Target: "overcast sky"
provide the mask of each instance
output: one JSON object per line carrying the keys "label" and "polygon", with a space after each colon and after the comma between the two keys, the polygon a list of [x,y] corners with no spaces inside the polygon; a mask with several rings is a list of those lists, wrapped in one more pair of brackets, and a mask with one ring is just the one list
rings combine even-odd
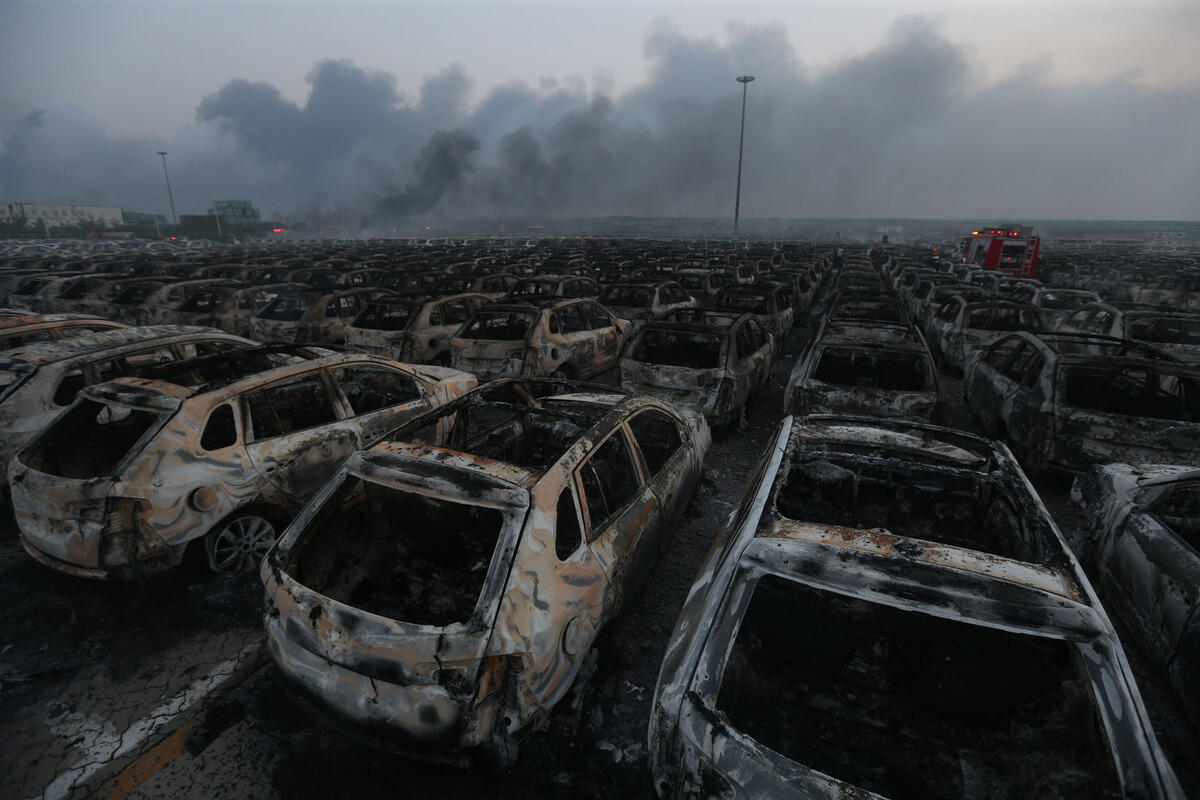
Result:
{"label": "overcast sky", "polygon": [[153,151],[167,148],[180,213],[200,212],[211,199],[247,197],[273,216],[306,213],[413,215],[436,213],[724,215],[735,165],[740,96],[734,75],[751,72],[743,213],[749,216],[977,216],[1200,219],[1200,2],[903,2],[651,3],[551,0],[481,3],[125,0],[0,0],[0,200],[99,203],[160,211],[161,166]]}

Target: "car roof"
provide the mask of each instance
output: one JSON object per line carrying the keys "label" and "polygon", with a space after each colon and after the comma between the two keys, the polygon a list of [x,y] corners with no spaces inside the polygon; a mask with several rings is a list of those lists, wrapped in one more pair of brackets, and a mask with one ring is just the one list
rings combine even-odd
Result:
{"label": "car roof", "polygon": [[249,341],[212,328],[198,326],[160,325],[109,329],[60,340],[32,344],[8,351],[5,357],[38,365],[52,363],[83,355],[100,352],[124,346],[161,340],[166,343],[201,335],[240,341]]}

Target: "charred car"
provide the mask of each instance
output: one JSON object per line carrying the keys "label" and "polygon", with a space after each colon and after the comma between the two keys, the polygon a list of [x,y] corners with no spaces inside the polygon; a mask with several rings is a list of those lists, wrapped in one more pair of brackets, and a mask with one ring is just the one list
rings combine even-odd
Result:
{"label": "charred car", "polygon": [[252,571],[290,518],[352,453],[373,443],[397,425],[461,395],[476,384],[473,376],[435,367],[417,369],[367,355],[335,355],[312,359],[304,348],[271,346],[183,361],[148,373],[146,377],[120,379],[86,388],[72,406],[20,451],[8,468],[13,510],[25,549],[36,560],[59,571],[88,578],[131,577],[178,565],[189,542],[202,540],[209,567],[221,574]]}
{"label": "charred car", "polygon": [[909,417],[934,420],[940,412],[941,389],[935,366],[924,339],[914,326],[866,320],[826,320],[797,360],[784,391],[784,413],[844,413],[891,417]]}
{"label": "charred car", "polygon": [[973,352],[986,346],[1004,334],[1022,330],[1035,331],[1044,327],[1039,309],[1032,305],[997,299],[975,300],[956,295],[943,303],[929,320],[927,328],[927,340],[938,362],[957,374],[962,372],[968,359]]}
{"label": "charred car", "polygon": [[724,289],[715,296],[710,307],[714,310],[743,312],[756,314],[781,344],[794,323],[794,312],[791,296],[779,286],[731,286]]}
{"label": "charred car", "polygon": [[1029,474],[1046,470],[1076,472],[1089,470],[1093,464],[1111,462],[1200,464],[1200,370],[1140,342],[1086,334],[1022,332],[1005,336],[971,358],[966,369],[965,390],[967,403],[990,435],[1007,440]]}
{"label": "charred car", "polygon": [[6,319],[0,326],[0,351],[23,347],[27,345],[58,340],[101,331],[127,327],[125,324],[88,315],[66,314],[56,314],[40,315],[37,314]]}
{"label": "charred car", "polygon": [[475,311],[489,301],[485,294],[465,293],[436,298],[384,298],[370,304],[348,327],[346,344],[348,349],[375,354],[410,363],[450,364],[450,340]]}
{"label": "charred car", "polygon": [[743,314],[725,324],[705,323],[701,314],[695,322],[653,321],[644,326],[632,339],[620,363],[621,385],[625,391],[654,396],[666,402],[691,408],[703,414],[713,427],[725,428],[740,422],[750,396],[766,386],[773,362],[774,340],[755,315]]}
{"label": "charred car", "polygon": [[270,303],[252,316],[250,323],[251,336],[261,341],[273,341],[328,344],[344,344],[346,328],[379,291],[365,288],[352,290],[324,291],[318,289],[280,291]]}
{"label": "charred car", "polygon": [[1192,364],[1200,364],[1200,313],[1134,304],[1092,303],[1082,307],[1060,323],[1058,329],[1067,332],[1088,332],[1149,342],[1156,347]]}
{"label": "charred car", "polygon": [[627,325],[594,300],[549,300],[539,305],[500,303],[480,307],[451,340],[451,364],[456,368],[472,372],[482,379],[523,376],[551,376],[559,378],[588,378],[616,365],[625,340]]}
{"label": "charred car", "polygon": [[1052,519],[1004,446],[968,434],[918,423],[846,417],[786,418],[702,565],[670,640],[656,688],[648,733],[654,786],[661,797],[880,798],[1178,798],[1181,789],[1161,752],[1117,633]]}
{"label": "charred car", "polygon": [[623,283],[606,286],[600,296],[600,302],[616,316],[631,323],[630,331],[631,335],[646,321],[661,315],[685,309],[699,307],[699,301],[687,294],[679,284],[672,281],[656,283]]}
{"label": "charred car", "polygon": [[1075,480],[1071,495],[1085,510],[1089,521],[1082,555],[1091,559],[1106,606],[1125,622],[1139,646],[1166,675],[1173,690],[1194,721],[1200,721],[1200,699],[1195,692],[1200,683],[1200,468],[1165,465],[1130,465],[1117,463],[1100,466]]}
{"label": "charred car", "polygon": [[268,651],[296,692],[336,719],[416,753],[460,754],[477,748],[508,763],[514,756],[518,735],[545,718],[584,667],[598,632],[627,604],[656,561],[663,542],[680,519],[699,480],[710,436],[702,416],[645,398],[614,394],[606,387],[581,392],[575,385],[502,381],[484,387],[398,430],[391,441],[354,455],[289,528],[263,563]]}
{"label": "charred car", "polygon": [[154,326],[107,330],[10,350],[0,356],[0,460],[7,461],[22,444],[74,401],[76,394],[87,386],[123,376],[136,375],[158,364],[249,347],[254,342],[207,328],[180,326]]}

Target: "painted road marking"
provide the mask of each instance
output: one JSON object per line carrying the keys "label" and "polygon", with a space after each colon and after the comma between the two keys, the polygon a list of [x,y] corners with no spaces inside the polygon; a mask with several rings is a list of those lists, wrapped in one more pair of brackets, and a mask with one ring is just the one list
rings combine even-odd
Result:
{"label": "painted road marking", "polygon": [[206,698],[237,674],[239,667],[258,654],[262,642],[255,641],[245,647],[234,657],[221,662],[207,674],[191,683],[179,693],[155,709],[147,716],[134,722],[119,735],[110,721],[99,720],[93,715],[78,715],[74,717],[77,724],[60,728],[54,732],[70,737],[72,733],[80,737],[83,754],[73,765],[58,775],[34,800],[63,800],[75,790],[115,760],[135,752],[155,733],[193,706]]}

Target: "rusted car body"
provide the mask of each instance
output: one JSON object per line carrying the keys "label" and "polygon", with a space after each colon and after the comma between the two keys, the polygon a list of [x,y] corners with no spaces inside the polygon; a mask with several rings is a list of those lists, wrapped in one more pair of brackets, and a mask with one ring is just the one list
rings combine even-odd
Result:
{"label": "rusted car body", "polygon": [[939,364],[949,367],[953,373],[961,373],[972,353],[987,346],[1001,336],[1018,330],[1035,331],[1044,328],[1040,311],[1037,307],[1027,304],[995,299],[976,301],[957,296],[946,301],[928,321],[927,340]]}
{"label": "rusted car body", "polygon": [[113,294],[105,304],[101,316],[133,325],[138,325],[139,316],[143,316],[145,309],[144,304],[150,296],[171,285],[172,281],[161,277],[151,278],[144,277],[124,282],[118,291]]}
{"label": "rusted car body", "polygon": [[[251,335],[251,321],[255,314],[268,306],[283,291],[304,291],[310,288],[301,284],[283,282],[240,287],[227,294],[222,292],[214,307],[206,309],[199,307],[210,305],[203,294],[197,295],[180,309],[180,319],[190,319],[191,314],[196,314],[195,320],[181,324],[201,324],[215,327],[230,333],[247,336]],[[216,289],[211,297],[216,300]]]}
{"label": "rusted car body", "polygon": [[638,590],[698,484],[710,437],[702,416],[648,399],[600,391],[580,392],[573,383],[527,391],[525,382],[504,381],[488,385],[397,431],[393,441],[354,455],[299,516],[263,562],[268,652],[290,685],[324,712],[411,751],[441,758],[479,748],[506,763],[514,758],[519,735],[544,718],[571,687],[598,634]]}
{"label": "rusted car body", "polygon": [[226,575],[253,569],[289,519],[354,451],[372,444],[397,425],[465,393],[477,383],[473,376],[438,367],[414,368],[367,355],[335,355],[312,359],[305,347],[256,348],[174,363],[139,378],[124,378],[86,388],[74,404],[19,452],[8,468],[13,509],[25,550],[39,562],[63,572],[88,578],[133,577],[178,565],[189,542],[202,539],[211,569]]}
{"label": "rusted car body", "polygon": [[784,412],[866,414],[885,417],[908,417],[934,420],[941,408],[941,388],[936,369],[924,339],[915,326],[885,323],[872,320],[825,321],[797,360],[784,391]]}
{"label": "rusted car body", "polygon": [[626,336],[627,324],[595,301],[571,299],[546,301],[540,305],[499,303],[482,307],[469,319],[451,340],[451,364],[456,368],[474,373],[482,380],[500,377],[535,376],[551,376],[561,378],[588,378],[617,365]]}
{"label": "rusted car body", "polygon": [[347,328],[346,344],[348,349],[380,355],[408,363],[450,364],[450,340],[475,311],[489,301],[487,296],[476,293],[463,293],[437,298],[384,298],[369,305]]}
{"label": "rusted car body", "polygon": [[0,325],[0,351],[18,348],[37,343],[48,342],[94,332],[127,327],[122,323],[111,321],[88,315],[64,314],[36,314],[23,317],[16,317],[5,320]]}
{"label": "rusted car body", "polygon": [[1200,464],[1200,371],[1144,343],[1086,334],[1021,332],[1002,337],[968,361],[964,388],[967,403],[990,435],[1006,440],[1030,474],[1046,470],[1072,473],[1089,470],[1093,464],[1111,462]]}
{"label": "rusted car body", "polygon": [[83,274],[73,271],[56,271],[31,274],[16,282],[12,287],[4,303],[10,307],[27,309],[33,312],[43,312],[44,306],[41,297],[42,293],[49,287],[62,281]]}
{"label": "rusted car body", "polygon": [[383,293],[369,288],[323,292],[319,289],[280,291],[269,304],[253,315],[250,322],[251,336],[260,341],[274,341],[339,345],[344,343],[347,327],[375,296]]}
{"label": "rusted car body", "polygon": [[7,462],[19,447],[73,402],[78,391],[88,386],[121,376],[134,375],[161,363],[249,347],[254,342],[211,329],[183,326],[153,326],[114,329],[13,349],[0,356],[0,461]]}
{"label": "rusted car body", "polygon": [[654,786],[661,797],[882,798],[1181,797],[1179,786],[1159,747],[1120,642],[1085,575],[1032,488],[1003,446],[962,432],[916,423],[845,417],[786,418],[717,537],[688,597],[666,651],[653,702],[648,733]]}
{"label": "rusted car body", "polygon": [[1106,607],[1124,620],[1139,646],[1167,677],[1178,699],[1194,721],[1200,722],[1200,698],[1195,691],[1200,684],[1200,468],[1168,465],[1130,465],[1117,463],[1100,466],[1075,479],[1071,497],[1084,508],[1088,518],[1087,537],[1081,556],[1091,560]]}
{"label": "rusted car body", "polygon": [[689,407],[703,414],[714,428],[726,428],[741,421],[749,397],[766,386],[773,362],[774,340],[755,315],[743,314],[724,324],[656,321],[648,323],[633,337],[620,362],[621,386],[627,392],[650,395],[668,403]]}

